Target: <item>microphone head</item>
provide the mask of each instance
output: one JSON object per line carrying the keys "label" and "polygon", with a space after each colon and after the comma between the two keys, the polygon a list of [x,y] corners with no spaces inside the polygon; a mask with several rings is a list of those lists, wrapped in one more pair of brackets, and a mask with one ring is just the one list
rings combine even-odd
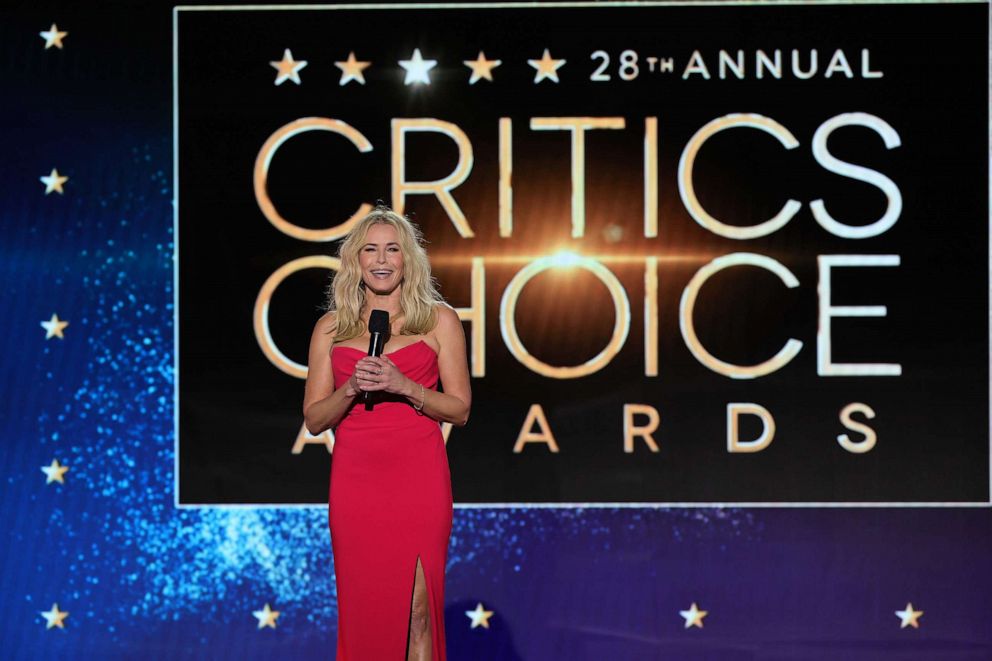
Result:
{"label": "microphone head", "polygon": [[370,333],[389,334],[389,315],[387,311],[377,309],[371,310],[371,312],[368,324],[368,329]]}

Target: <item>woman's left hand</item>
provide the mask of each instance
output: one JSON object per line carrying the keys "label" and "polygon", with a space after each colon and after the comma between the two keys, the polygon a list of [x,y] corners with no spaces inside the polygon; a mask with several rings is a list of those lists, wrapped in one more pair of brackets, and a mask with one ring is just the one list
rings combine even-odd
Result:
{"label": "woman's left hand", "polygon": [[383,391],[396,394],[405,394],[410,381],[399,369],[388,356],[377,357],[367,356],[356,363],[356,371],[362,371],[361,378],[363,382],[362,389],[366,391]]}

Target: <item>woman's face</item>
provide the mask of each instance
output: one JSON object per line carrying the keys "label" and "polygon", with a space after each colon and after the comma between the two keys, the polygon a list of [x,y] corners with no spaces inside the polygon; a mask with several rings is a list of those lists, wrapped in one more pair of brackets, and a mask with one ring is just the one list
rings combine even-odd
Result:
{"label": "woman's face", "polygon": [[403,256],[399,243],[397,231],[392,225],[377,223],[368,228],[365,240],[359,251],[359,262],[363,280],[367,288],[377,294],[383,295],[391,293],[400,285],[403,275]]}

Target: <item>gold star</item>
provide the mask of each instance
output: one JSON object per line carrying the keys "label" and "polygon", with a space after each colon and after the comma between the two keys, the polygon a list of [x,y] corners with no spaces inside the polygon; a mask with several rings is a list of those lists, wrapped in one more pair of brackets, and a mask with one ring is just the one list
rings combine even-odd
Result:
{"label": "gold star", "polygon": [[365,61],[357,61],[354,52],[350,52],[347,60],[333,63],[343,72],[339,83],[342,87],[353,79],[363,85],[366,83],[362,71],[371,65],[371,62]]}
{"label": "gold star", "polygon": [[64,193],[62,185],[67,182],[69,178],[58,174],[57,168],[53,168],[49,176],[43,176],[39,177],[40,181],[46,185],[45,195],[55,191],[60,194]]}
{"label": "gold star", "polygon": [[54,481],[64,484],[63,475],[70,469],[66,466],[60,465],[57,459],[53,459],[51,465],[41,467],[41,470],[47,475],[46,484],[49,484]]}
{"label": "gold star", "polygon": [[428,74],[429,70],[436,66],[437,60],[424,60],[420,52],[419,48],[415,48],[414,52],[410,60],[403,60],[399,61],[400,66],[406,70],[406,74],[404,82],[405,86],[415,83],[431,84]]}
{"label": "gold star", "polygon": [[286,48],[283,57],[282,61],[271,61],[270,65],[277,69],[278,73],[274,83],[275,85],[279,85],[287,80],[291,80],[298,85],[302,83],[299,76],[299,71],[306,67],[308,61],[294,61],[290,48]]}
{"label": "gold star", "polygon": [[54,627],[63,628],[64,630],[64,619],[69,616],[69,612],[59,610],[57,603],[53,603],[51,610],[46,612],[42,611],[38,613],[46,619],[46,630]]}
{"label": "gold star", "polygon": [[48,31],[39,32],[39,35],[46,40],[45,48],[46,50],[54,46],[60,49],[63,49],[62,39],[68,35],[68,32],[63,31],[59,31],[55,23],[53,23]]}
{"label": "gold star", "polygon": [[489,628],[488,619],[493,616],[494,612],[490,611],[484,609],[483,605],[479,602],[474,610],[465,611],[466,616],[472,619],[470,628],[474,629],[481,625],[484,628]]}
{"label": "gold star", "polygon": [[485,79],[489,81],[493,81],[492,74],[492,69],[501,65],[501,60],[487,60],[484,52],[480,50],[477,59],[473,61],[463,61],[464,65],[468,67],[472,70],[472,74],[469,83],[474,84],[481,79]]}
{"label": "gold star", "polygon": [[40,324],[46,331],[46,340],[56,336],[61,339],[65,339],[62,331],[70,324],[66,321],[59,320],[58,315],[54,313],[49,321],[41,321]]}
{"label": "gold star", "polygon": [[689,610],[679,611],[680,615],[685,619],[685,628],[687,629],[693,626],[703,628],[703,619],[708,613],[709,611],[699,610],[697,605],[694,601]]}
{"label": "gold star", "polygon": [[918,611],[914,609],[911,603],[907,603],[905,610],[899,611],[895,611],[896,616],[901,619],[901,624],[900,628],[905,628],[908,626],[919,629],[919,624],[918,619],[923,615],[923,611]]}
{"label": "gold star", "polygon": [[535,68],[536,72],[534,82],[535,84],[546,78],[558,83],[559,79],[557,74],[557,70],[566,63],[566,59],[555,59],[551,58],[548,48],[544,50],[541,60],[528,60],[529,65]]}
{"label": "gold star", "polygon": [[272,610],[267,602],[263,609],[253,612],[253,616],[259,620],[258,628],[261,629],[267,626],[272,628],[276,628],[276,621],[281,612]]}

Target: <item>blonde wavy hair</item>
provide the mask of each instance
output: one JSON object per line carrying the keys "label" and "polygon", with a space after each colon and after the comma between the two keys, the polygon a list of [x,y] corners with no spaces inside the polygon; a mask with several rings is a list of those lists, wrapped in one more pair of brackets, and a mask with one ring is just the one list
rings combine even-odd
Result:
{"label": "blonde wavy hair", "polygon": [[342,265],[327,290],[328,295],[326,309],[337,312],[335,323],[331,331],[335,333],[334,342],[342,342],[362,335],[367,327],[361,313],[366,301],[366,291],[359,262],[359,253],[365,243],[369,229],[376,224],[390,225],[396,230],[403,261],[400,304],[403,315],[402,335],[421,335],[433,330],[437,323],[436,304],[444,303],[431,272],[421,230],[416,224],[381,203],[355,225],[339,246],[338,255]]}

